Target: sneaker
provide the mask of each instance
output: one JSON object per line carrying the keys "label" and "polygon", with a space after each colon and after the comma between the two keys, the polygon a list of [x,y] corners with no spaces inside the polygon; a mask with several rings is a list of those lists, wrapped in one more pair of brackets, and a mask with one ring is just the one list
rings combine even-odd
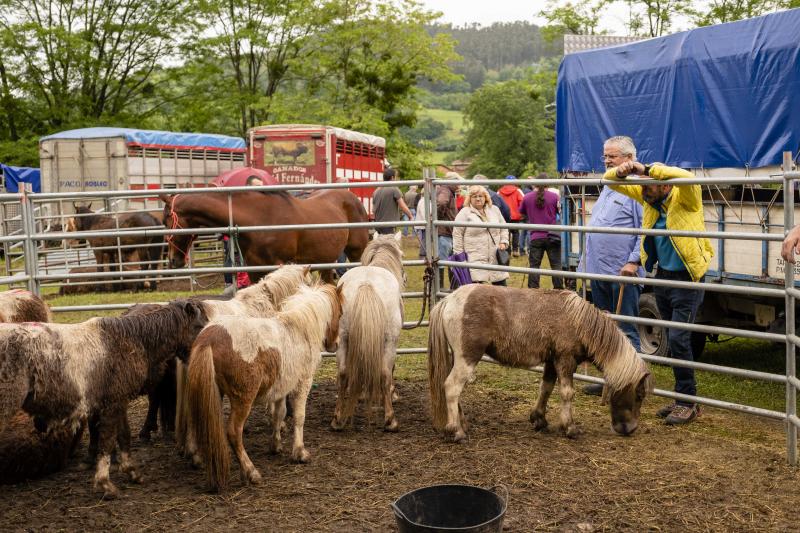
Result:
{"label": "sneaker", "polygon": [[595,396],[601,396],[603,389],[603,385],[599,383],[592,383],[584,386],[583,389],[584,394]]}
{"label": "sneaker", "polygon": [[668,425],[681,425],[690,423],[699,415],[699,407],[695,404],[690,406],[682,405],[676,405],[672,412],[666,417],[665,422]]}
{"label": "sneaker", "polygon": [[676,407],[677,404],[674,402],[660,408],[656,413],[656,416],[663,419],[668,417]]}

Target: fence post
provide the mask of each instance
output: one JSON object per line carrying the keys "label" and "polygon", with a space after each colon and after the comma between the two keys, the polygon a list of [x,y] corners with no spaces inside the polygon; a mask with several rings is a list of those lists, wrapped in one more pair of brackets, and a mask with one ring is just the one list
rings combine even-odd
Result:
{"label": "fence post", "polygon": [[[423,177],[425,181],[424,189],[426,224],[426,254],[428,259],[432,261],[438,259],[438,240],[436,232],[437,230],[433,223],[436,218],[437,213],[435,187],[433,180],[436,176],[434,168],[423,168]],[[431,296],[431,306],[435,305],[437,301],[440,288],[440,279],[439,268],[435,268],[433,274]]]}
{"label": "fence post", "polygon": [[[792,417],[796,416],[796,407],[797,391],[794,384],[789,378],[796,378],[796,370],[795,347],[792,337],[796,335],[795,318],[795,298],[787,289],[785,299],[786,349],[786,405],[787,455],[788,462],[792,465],[797,465],[797,428],[792,422]],[[786,173],[792,171],[793,164],[792,157],[792,152],[783,152],[784,190],[784,220],[785,232],[790,231],[794,224],[794,181],[786,177]],[[785,288],[794,287],[794,265],[790,263],[785,263]]]}
{"label": "fence post", "polygon": [[33,204],[26,186],[25,185],[21,199],[21,209],[22,227],[24,234],[23,246],[25,271],[28,277],[27,282],[28,289],[32,294],[40,295],[40,284],[37,278],[38,272],[37,249],[36,244],[31,237],[35,232],[35,226]]}

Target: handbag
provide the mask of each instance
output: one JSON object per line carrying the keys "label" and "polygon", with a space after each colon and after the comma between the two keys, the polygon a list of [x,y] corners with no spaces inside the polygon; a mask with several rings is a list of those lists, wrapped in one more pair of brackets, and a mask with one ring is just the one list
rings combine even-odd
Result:
{"label": "handbag", "polygon": [[[473,282],[469,268],[463,267],[457,267],[449,266],[450,278],[450,289],[454,290],[463,285],[473,284]],[[446,260],[457,262],[468,262],[468,256],[466,252],[462,252],[449,256]]]}
{"label": "handbag", "polygon": [[509,266],[510,262],[510,254],[508,250],[503,250],[498,247],[490,231],[487,227],[487,232],[488,232],[493,243],[496,247],[495,254],[498,265],[505,266]]}

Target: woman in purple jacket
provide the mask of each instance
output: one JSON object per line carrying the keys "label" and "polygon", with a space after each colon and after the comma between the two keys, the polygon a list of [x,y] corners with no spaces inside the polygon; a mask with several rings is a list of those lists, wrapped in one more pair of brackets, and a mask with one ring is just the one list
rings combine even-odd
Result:
{"label": "woman in purple jacket", "polygon": [[[528,223],[537,224],[546,224],[551,225],[556,223],[560,208],[559,203],[559,195],[545,186],[538,186],[525,195],[520,207],[520,213]],[[561,239],[559,233],[544,231],[530,231],[529,262],[530,268],[540,268],[544,254],[546,253],[552,270],[561,270]],[[528,278],[528,288],[538,288],[540,275],[530,274]],[[563,280],[559,277],[553,277],[553,287],[559,289],[563,288]],[[536,179],[548,179],[547,173],[540,173]]]}

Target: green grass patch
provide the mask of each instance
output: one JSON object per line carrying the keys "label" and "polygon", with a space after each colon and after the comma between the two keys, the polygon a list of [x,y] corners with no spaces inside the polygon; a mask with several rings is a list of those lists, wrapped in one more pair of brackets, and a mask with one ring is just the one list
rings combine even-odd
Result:
{"label": "green grass patch", "polygon": [[420,110],[419,115],[423,117],[429,117],[446,125],[448,133],[461,137],[464,124],[463,112],[453,110],[424,108]]}

